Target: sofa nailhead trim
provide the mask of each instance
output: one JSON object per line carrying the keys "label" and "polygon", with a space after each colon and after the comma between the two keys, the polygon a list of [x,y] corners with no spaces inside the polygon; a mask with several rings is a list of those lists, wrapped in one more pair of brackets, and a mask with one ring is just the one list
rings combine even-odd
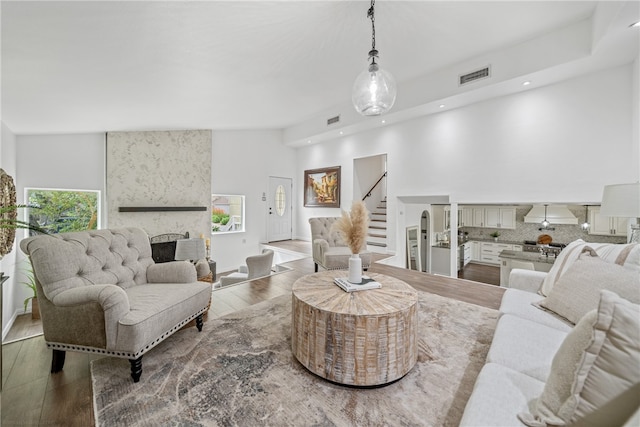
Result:
{"label": "sofa nailhead trim", "polygon": [[93,353],[103,354],[116,357],[131,359],[136,359],[141,356],[161,342],[168,336],[201,314],[207,311],[208,307],[204,307],[193,315],[190,316],[169,330],[164,333],[158,338],[150,343],[137,353],[114,351],[94,347],[73,345],[50,342],[46,342],[47,348],[52,349],[66,351],[79,351]]}

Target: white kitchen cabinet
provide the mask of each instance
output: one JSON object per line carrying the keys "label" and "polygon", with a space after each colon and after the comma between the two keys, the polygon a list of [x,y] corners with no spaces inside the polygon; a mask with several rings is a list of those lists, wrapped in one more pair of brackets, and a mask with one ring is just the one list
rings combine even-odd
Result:
{"label": "white kitchen cabinet", "polygon": [[627,236],[628,218],[611,217],[600,215],[600,207],[590,207],[590,223],[589,234],[596,235],[619,236]]}
{"label": "white kitchen cabinet", "polygon": [[516,229],[516,207],[477,207],[463,206],[461,211],[459,211],[459,227],[466,226],[487,228]]}
{"label": "white kitchen cabinet", "polygon": [[463,269],[471,260],[472,244],[471,242],[467,242],[459,245],[457,253],[457,262],[458,270]]}
{"label": "white kitchen cabinet", "polygon": [[491,228],[515,229],[516,221],[516,209],[512,207],[505,208],[501,207],[486,207],[484,216],[485,218],[485,223],[484,227]]}
{"label": "white kitchen cabinet", "polygon": [[468,245],[470,243],[471,247],[471,261],[481,261],[481,242],[475,241],[471,241],[471,242],[467,242]]}
{"label": "white kitchen cabinet", "polygon": [[471,243],[468,242],[464,244],[464,248],[462,252],[463,256],[463,266],[466,266],[471,260],[472,247]]}
{"label": "white kitchen cabinet", "polygon": [[460,223],[459,227],[465,227],[465,226],[469,227],[473,226],[473,219],[474,209],[469,207],[463,207],[459,213],[459,223]]}
{"label": "white kitchen cabinet", "polygon": [[499,254],[504,250],[513,250],[513,245],[501,243],[481,242],[481,254],[480,261],[489,264],[500,265]]}
{"label": "white kitchen cabinet", "polygon": [[485,209],[483,208],[472,208],[472,226],[475,227],[484,227],[484,221]]}
{"label": "white kitchen cabinet", "polygon": [[444,213],[443,218],[443,229],[445,232],[451,229],[451,215],[450,206],[445,206],[443,210]]}

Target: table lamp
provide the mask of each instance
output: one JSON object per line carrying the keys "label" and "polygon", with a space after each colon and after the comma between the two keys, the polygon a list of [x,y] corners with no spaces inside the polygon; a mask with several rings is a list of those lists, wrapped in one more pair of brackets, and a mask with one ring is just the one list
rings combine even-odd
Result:
{"label": "table lamp", "polygon": [[205,259],[205,243],[204,239],[198,238],[191,239],[180,239],[176,241],[175,260],[188,260],[194,262],[194,263],[201,259]]}
{"label": "table lamp", "polygon": [[631,224],[631,232],[628,238],[628,242],[640,243],[640,182],[639,183],[608,185],[604,187],[600,213],[602,216],[629,218],[635,218],[635,224]]}

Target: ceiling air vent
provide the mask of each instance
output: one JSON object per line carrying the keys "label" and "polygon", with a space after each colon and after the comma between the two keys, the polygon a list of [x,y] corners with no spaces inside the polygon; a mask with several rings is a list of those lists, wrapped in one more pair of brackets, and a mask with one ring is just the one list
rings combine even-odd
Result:
{"label": "ceiling air vent", "polygon": [[337,123],[340,121],[340,115],[337,115],[337,116],[327,119],[327,126]]}
{"label": "ceiling air vent", "polygon": [[459,85],[462,85],[470,83],[474,81],[490,77],[490,68],[488,65],[487,67],[459,76]]}

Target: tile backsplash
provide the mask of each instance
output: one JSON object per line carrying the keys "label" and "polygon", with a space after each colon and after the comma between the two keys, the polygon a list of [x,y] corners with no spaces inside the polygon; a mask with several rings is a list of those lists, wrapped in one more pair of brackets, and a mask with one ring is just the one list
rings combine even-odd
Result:
{"label": "tile backsplash", "polygon": [[[556,230],[538,230],[539,224],[524,222],[524,216],[528,213],[532,206],[523,205],[516,208],[516,230],[499,229],[501,234],[498,240],[519,242],[526,240],[536,241],[539,235],[544,234],[550,235],[555,243],[569,243],[575,240],[580,239],[588,242],[609,243],[626,243],[626,237],[620,237],[592,235],[581,229],[580,225],[585,217],[585,207],[575,207],[569,206],[570,211],[578,218],[579,225],[569,225],[551,224]],[[478,239],[491,239],[490,234],[497,230],[492,228],[463,227],[464,232],[468,232],[469,240]]]}

